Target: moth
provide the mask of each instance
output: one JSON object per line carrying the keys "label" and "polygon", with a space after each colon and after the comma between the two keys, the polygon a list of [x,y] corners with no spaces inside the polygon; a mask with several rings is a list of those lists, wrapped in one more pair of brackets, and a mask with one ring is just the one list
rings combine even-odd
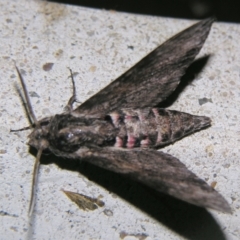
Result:
{"label": "moth", "polygon": [[186,70],[193,61],[205,42],[211,28],[214,19],[210,18],[201,21],[184,30],[171,38],[154,50],[135,65],[103,89],[75,109],[73,109],[73,103],[77,100],[72,71],[71,76],[73,84],[73,94],[68,103],[64,113],[38,120],[34,114],[26,88],[25,84],[18,68],[16,67],[21,82],[28,108],[29,114],[33,121],[33,130],[29,136],[28,144],[38,150],[34,169],[30,207],[30,213],[33,208],[35,187],[42,151],[49,150],[58,156],[68,159],[82,160],[98,166],[130,177],[156,190],[195,205],[220,211],[230,213],[231,209],[226,200],[216,191],[204,181],[191,172],[184,164],[174,157],[157,149],[172,143],[194,132],[198,131],[211,125],[210,118],[203,116],[195,116],[187,113],[158,108],[157,105],[165,100],[175,90]]}

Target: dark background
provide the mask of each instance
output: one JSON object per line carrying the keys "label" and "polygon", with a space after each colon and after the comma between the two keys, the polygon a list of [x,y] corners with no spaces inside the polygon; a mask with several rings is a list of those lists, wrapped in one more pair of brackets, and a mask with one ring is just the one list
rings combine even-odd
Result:
{"label": "dark background", "polygon": [[55,0],[54,2],[70,4],[94,8],[119,11],[133,13],[145,14],[149,15],[169,17],[189,19],[198,19],[205,18],[211,16],[215,16],[218,21],[227,22],[240,22],[240,0]]}

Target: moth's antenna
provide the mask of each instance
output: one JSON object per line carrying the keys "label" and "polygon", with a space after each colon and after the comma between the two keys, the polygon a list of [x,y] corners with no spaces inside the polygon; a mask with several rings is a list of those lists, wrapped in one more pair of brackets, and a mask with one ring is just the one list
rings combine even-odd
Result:
{"label": "moth's antenna", "polygon": [[[35,200],[35,193],[36,185],[38,177],[38,173],[40,164],[40,158],[43,150],[44,149],[40,147],[40,149],[38,149],[38,151],[34,167],[32,183],[31,195],[29,209],[29,217],[32,214]],[[32,119],[33,120],[36,127],[39,126],[39,122],[38,122],[33,110],[27,90],[25,83],[21,74],[15,62],[15,65],[19,78],[21,82],[22,88],[24,92],[25,99],[27,103],[27,107],[29,112],[29,114]],[[21,130],[30,128],[28,127],[27,128],[19,129]]]}
{"label": "moth's antenna", "polygon": [[27,103],[28,111],[29,109],[29,114],[34,122],[35,126],[38,126],[39,124],[39,123],[36,118],[34,113],[33,110],[29,97],[29,96],[27,92],[26,86],[21,74],[17,66],[16,67],[16,63],[15,65],[16,69],[21,82],[22,87],[24,92],[24,95]]}
{"label": "moth's antenna", "polygon": [[42,149],[39,149],[37,155],[34,167],[32,182],[31,196],[30,201],[29,210],[28,215],[31,216],[32,214],[35,201],[35,192],[38,178],[38,174],[40,163],[40,158],[42,153]]}

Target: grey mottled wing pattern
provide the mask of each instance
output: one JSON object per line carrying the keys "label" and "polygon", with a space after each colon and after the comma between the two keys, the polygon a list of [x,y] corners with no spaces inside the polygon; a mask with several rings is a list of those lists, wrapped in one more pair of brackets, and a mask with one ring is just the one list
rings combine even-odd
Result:
{"label": "grey mottled wing pattern", "polygon": [[116,109],[123,108],[140,108],[154,106],[164,100],[174,91],[186,69],[192,62],[202,47],[207,37],[214,19],[212,18],[201,21],[174,36],[157,48],[126,72],[99,92],[93,96],[76,109],[74,111],[75,114],[91,116],[96,116],[103,115]]}
{"label": "grey mottled wing pattern", "polygon": [[158,151],[150,150],[134,149],[130,151],[125,149],[119,149],[110,147],[91,151],[90,155],[83,159],[93,164],[111,171],[127,175],[140,182],[158,191],[168,194],[177,198],[195,205],[230,213],[231,209],[225,199],[216,191],[205,182],[199,178],[193,173],[187,169],[185,165],[176,158],[168,154]]}

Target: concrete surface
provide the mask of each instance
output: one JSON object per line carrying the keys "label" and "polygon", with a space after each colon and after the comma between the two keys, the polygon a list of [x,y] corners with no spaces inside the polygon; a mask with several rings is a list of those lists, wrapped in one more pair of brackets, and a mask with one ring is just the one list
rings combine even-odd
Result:
{"label": "concrete surface", "polygon": [[[78,100],[82,102],[112,81],[153,49],[170,37],[193,23],[193,21],[136,15],[49,3],[42,1],[16,0],[8,1],[0,0],[1,17],[0,44],[1,91],[0,114],[0,169],[1,173],[0,198],[1,239],[148,239],[240,239],[240,159],[240,131],[239,127],[240,115],[240,25],[232,24],[214,23],[209,37],[198,57],[211,54],[209,61],[191,83],[185,87],[175,102],[170,108],[196,114],[212,117],[212,127],[188,137],[163,149],[182,160],[194,172],[216,188],[230,203],[233,213],[230,215],[191,206],[166,196],[157,196],[149,190],[120,176],[83,164],[69,161],[69,166],[56,158],[45,156],[40,170],[36,204],[32,218],[28,219],[28,208],[30,196],[32,173],[35,155],[29,152],[29,148],[26,144],[29,131],[9,133],[10,129],[16,129],[29,125],[17,88],[19,81],[14,66],[14,59],[22,71],[31,99],[36,116],[40,118],[62,112],[71,94],[71,85],[68,67],[74,70]],[[61,189],[81,193],[95,198],[102,196],[105,206],[89,212],[81,210],[65,196]]]}

